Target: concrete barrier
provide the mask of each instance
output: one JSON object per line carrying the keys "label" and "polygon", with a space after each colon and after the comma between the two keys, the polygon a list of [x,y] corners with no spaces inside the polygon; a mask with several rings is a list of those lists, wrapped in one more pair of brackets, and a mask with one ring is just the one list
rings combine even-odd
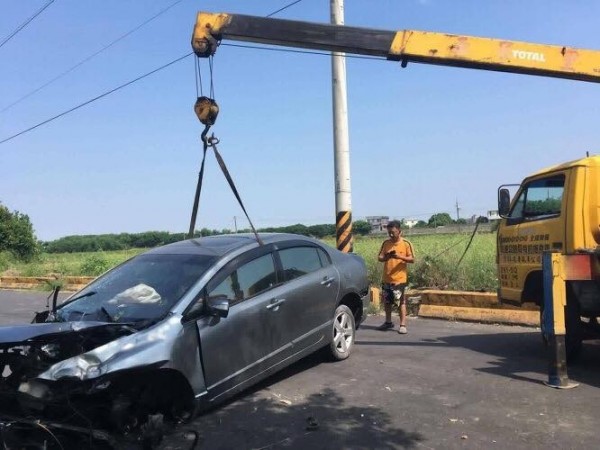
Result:
{"label": "concrete barrier", "polygon": [[[406,291],[407,303],[407,312],[412,315],[417,315],[423,317],[470,321],[489,323],[497,323],[534,326],[539,326],[539,308],[533,304],[526,304],[522,307],[501,304],[495,293],[482,292],[449,291],[437,290]],[[370,287],[370,300],[375,308],[381,308],[381,290],[377,287]]]}
{"label": "concrete barrier", "polygon": [[474,307],[463,307],[432,305],[421,305],[419,311],[419,317],[437,318],[451,320],[482,322],[483,323],[495,323],[519,325],[530,326],[539,326],[540,322],[539,316],[539,312],[529,310],[484,308]]}
{"label": "concrete barrier", "polygon": [[63,291],[76,291],[82,288],[96,278],[94,277],[76,277],[74,276],[58,277],[47,276],[43,277],[31,277],[9,276],[0,276],[0,289],[16,289],[51,290],[56,284],[60,284]]}
{"label": "concrete barrier", "polygon": [[[500,304],[495,293],[433,290],[406,291],[408,314],[424,317],[492,323],[501,323],[534,326],[539,325],[539,307],[528,303],[522,308]],[[72,276],[60,277],[24,277],[6,276],[0,278],[0,289],[21,289],[50,290],[55,284],[60,283],[63,291],[76,291],[82,288],[94,279],[94,277],[76,277]],[[370,287],[370,301],[377,310],[381,307],[381,290],[377,287]]]}

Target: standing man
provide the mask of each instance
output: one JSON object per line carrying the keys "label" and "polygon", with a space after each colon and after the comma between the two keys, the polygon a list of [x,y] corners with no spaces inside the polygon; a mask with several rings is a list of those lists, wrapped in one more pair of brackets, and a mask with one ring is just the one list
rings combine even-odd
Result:
{"label": "standing man", "polygon": [[414,263],[414,255],[412,245],[410,242],[402,238],[402,233],[399,222],[394,220],[388,223],[387,228],[389,239],[385,240],[382,245],[378,257],[378,261],[383,262],[382,292],[385,311],[385,321],[378,329],[383,331],[394,328],[392,321],[392,308],[393,304],[398,303],[400,321],[398,333],[403,334],[407,334],[406,321],[406,299],[404,294],[407,283],[407,263]]}

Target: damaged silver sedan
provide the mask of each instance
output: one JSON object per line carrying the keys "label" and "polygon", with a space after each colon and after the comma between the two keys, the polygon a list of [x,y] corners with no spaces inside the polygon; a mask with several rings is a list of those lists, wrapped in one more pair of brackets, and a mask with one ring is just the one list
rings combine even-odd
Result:
{"label": "damaged silver sedan", "polygon": [[34,418],[57,430],[78,432],[109,441],[112,433],[155,441],[162,433],[163,422],[176,423],[238,392],[314,351],[322,349],[337,361],[347,358],[352,351],[356,328],[364,318],[368,284],[365,264],[359,256],[342,253],[316,240],[295,235],[265,234],[261,245],[250,235],[214,236],[180,242],[155,249],[133,258],[108,272],[60,305],[38,314],[31,325],[0,327],[0,419],[5,425],[18,418]]}

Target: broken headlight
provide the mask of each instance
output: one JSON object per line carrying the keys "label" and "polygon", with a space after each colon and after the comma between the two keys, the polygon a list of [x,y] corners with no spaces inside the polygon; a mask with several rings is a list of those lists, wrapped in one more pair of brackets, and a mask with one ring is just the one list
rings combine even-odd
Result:
{"label": "broken headlight", "polygon": [[62,362],[52,367],[49,374],[52,379],[56,380],[67,377],[73,377],[82,380],[91,379],[99,377],[102,373],[100,366],[100,360],[93,355],[85,354]]}

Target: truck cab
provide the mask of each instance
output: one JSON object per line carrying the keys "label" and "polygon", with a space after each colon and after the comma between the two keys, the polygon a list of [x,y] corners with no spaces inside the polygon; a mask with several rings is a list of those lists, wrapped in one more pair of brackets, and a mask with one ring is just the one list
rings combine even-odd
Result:
{"label": "truck cab", "polygon": [[598,273],[598,250],[600,246],[600,156],[592,156],[543,169],[525,178],[520,185],[513,199],[504,185],[499,188],[498,207],[501,218],[497,234],[497,259],[499,286],[498,296],[501,302],[517,305],[530,302],[543,308],[542,253],[546,251],[558,252],[564,255],[586,254],[592,276],[590,280],[567,281],[567,334],[581,336],[580,316],[586,323],[596,323],[596,317],[600,316],[600,287]]}

